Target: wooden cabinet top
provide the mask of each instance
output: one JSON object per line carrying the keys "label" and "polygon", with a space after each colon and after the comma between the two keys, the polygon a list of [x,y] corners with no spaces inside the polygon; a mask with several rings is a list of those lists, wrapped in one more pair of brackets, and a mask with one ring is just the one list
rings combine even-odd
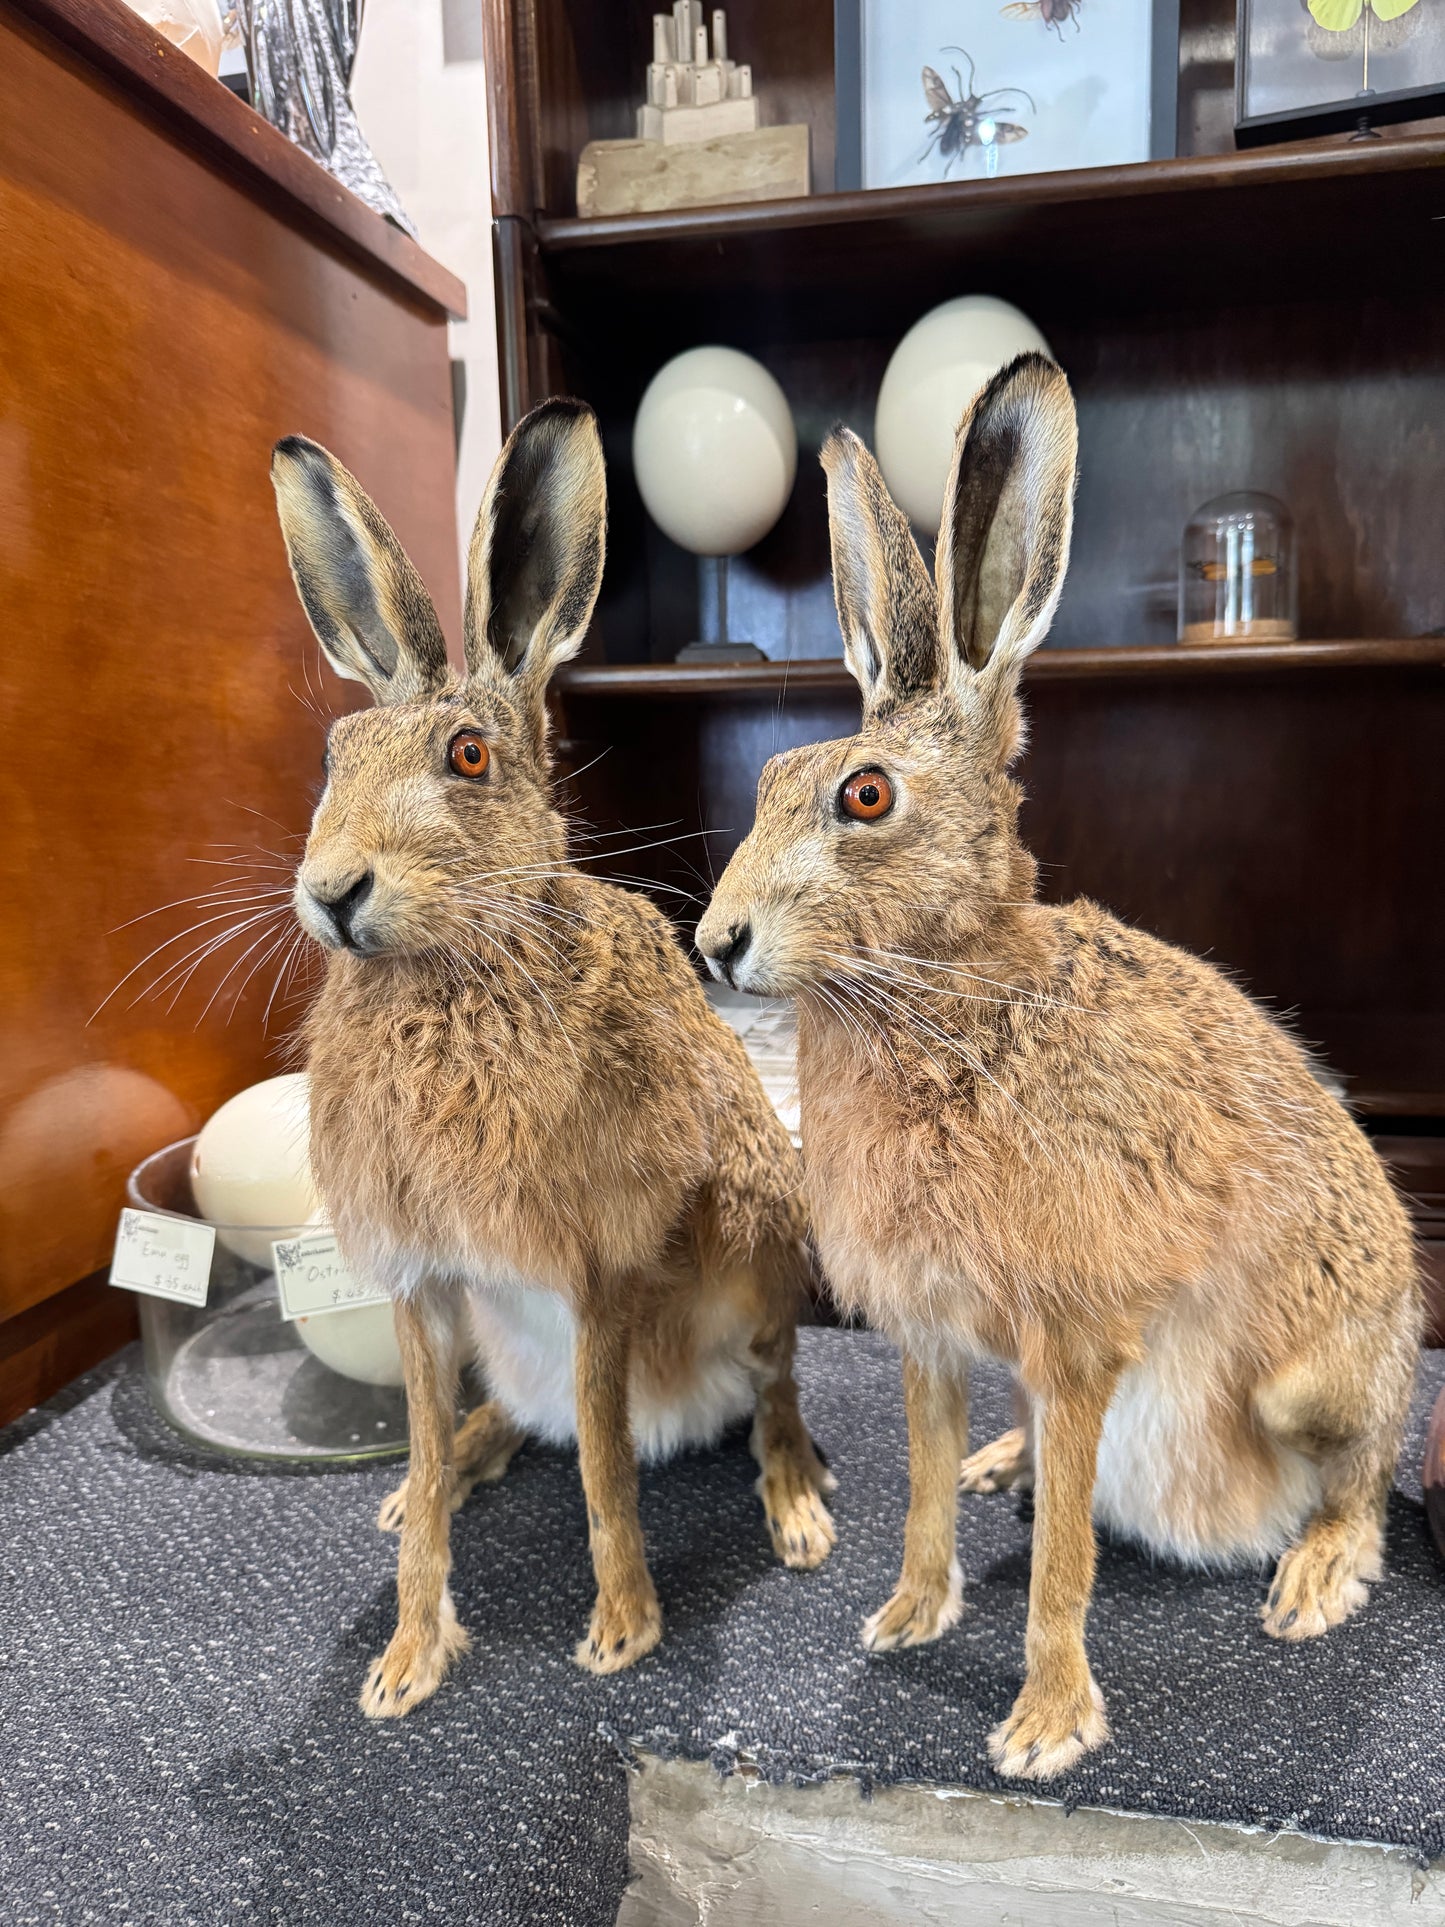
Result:
{"label": "wooden cabinet top", "polygon": [[400,283],[420,302],[459,318],[466,314],[466,290],[458,278],[352,193],[286,137],[118,0],[0,0],[0,10],[27,21],[116,83],[197,154],[241,179],[252,193],[299,226],[326,231],[337,246]]}

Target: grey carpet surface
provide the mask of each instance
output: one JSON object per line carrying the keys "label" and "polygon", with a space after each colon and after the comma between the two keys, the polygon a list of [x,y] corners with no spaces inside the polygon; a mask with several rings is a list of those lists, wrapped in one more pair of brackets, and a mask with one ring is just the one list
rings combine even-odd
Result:
{"label": "grey carpet surface", "polygon": [[[668,1627],[663,1647],[631,1673],[597,1681],[570,1663],[592,1596],[575,1457],[529,1445],[500,1485],[479,1490],[455,1522],[453,1591],[474,1645],[436,1697],[403,1722],[369,1725],[354,1707],[361,1677],[393,1625],[395,1544],[371,1523],[397,1467],[329,1475],[259,1471],[193,1455],[152,1413],[133,1351],[0,1435],[0,1918],[30,1923],[425,1922],[612,1923],[626,1877],[626,1742],[732,1763],[742,1751],[779,1779],[850,1770],[866,1784],[915,1779],[994,1788],[982,1743],[1020,1685],[1029,1535],[1011,1498],[964,1498],[959,1541],[970,1597],[963,1622],[933,1647],[870,1659],[858,1648],[858,1622],[890,1593],[901,1548],[907,1464],[898,1365],[887,1344],[869,1335],[803,1333],[800,1369],[807,1417],[838,1475],[839,1548],[818,1574],[792,1575],[771,1561],[743,1438],[643,1474],[643,1521]],[[1445,1571],[1429,1542],[1416,1478],[1429,1399],[1445,1378],[1445,1355],[1426,1355],[1390,1522],[1389,1575],[1362,1616],[1319,1641],[1288,1648],[1259,1631],[1262,1578],[1184,1575],[1119,1546],[1103,1548],[1089,1642],[1116,1739],[1050,1793],[1068,1801],[1395,1843],[1424,1858],[1445,1849]],[[1009,1423],[1005,1376],[982,1369],[973,1388],[975,1443]]]}

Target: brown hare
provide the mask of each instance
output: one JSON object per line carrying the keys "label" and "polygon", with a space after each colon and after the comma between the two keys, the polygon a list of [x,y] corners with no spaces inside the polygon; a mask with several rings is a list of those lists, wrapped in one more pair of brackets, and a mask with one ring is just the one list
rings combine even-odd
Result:
{"label": "brown hare", "polygon": [[[600,436],[589,409],[561,399],[543,405],[517,427],[498,459],[470,545],[463,676],[449,670],[442,630],[420,578],[370,499],[327,451],[299,437],[278,443],[272,466],[282,526],[300,598],[332,667],[368,685],[379,706],[340,718],[329,731],[326,780],[295,885],[296,917],[328,955],[324,986],[306,1021],[315,1174],[348,1261],[393,1294],[411,1419],[411,1473],[378,1522],[401,1528],[397,1632],[366,1678],[360,1705],[369,1715],[400,1715],[427,1698],[466,1641],[448,1593],[450,1515],[477,1480],[498,1478],[525,1434],[578,1443],[598,1596],[577,1662],[598,1673],[627,1667],[658,1642],[661,1623],[638,1520],[636,1454],[661,1459],[753,1410],[760,1493],[776,1554],[791,1567],[820,1564],[835,1536],[820,1495],[832,1485],[800,1419],[791,1358],[808,1263],[796,1156],[738,1039],[714,1013],[664,917],[642,896],[595,879],[570,857],[552,792],[545,693],[551,673],[580,647],[603,572],[606,495]],[[475,1354],[492,1396],[452,1434],[462,1349]]]}
{"label": "brown hare", "polygon": [[937,588],[863,444],[840,430],[825,445],[836,599],[849,664],[864,696],[858,735],[774,757],[761,776],[755,827],[729,864],[697,936],[715,974],[749,990],[796,997],[806,1183],[820,1254],[838,1300],[889,1332],[903,1353],[912,1486],[898,1590],[863,1629],[874,1651],[936,1639],[962,1610],[954,1523],[970,1358],[989,1353],[1015,1367],[1029,1420],[963,1465],[962,1485],[978,1492],[1038,1481],[1024,1686],[989,1747],[1001,1774],[1048,1779],[1108,1736],[1082,1637],[1096,1559],[1091,1517],[1163,1554],[1206,1565],[1279,1558],[1263,1611],[1265,1631],[1288,1641],[1319,1635],[1360,1608],[1381,1568],[1382,1515],[1412,1380],[1421,1313],[1408,1221],[1374,1152],[1292,1037],[1218,971],[1081,901],[1053,907],[1035,901],[1035,864],[1017,839],[1020,666],[1048,631],[1067,563],[1076,460],[1074,407],[1060,370],[1030,355],[983,388],[960,425],[937,551]]}

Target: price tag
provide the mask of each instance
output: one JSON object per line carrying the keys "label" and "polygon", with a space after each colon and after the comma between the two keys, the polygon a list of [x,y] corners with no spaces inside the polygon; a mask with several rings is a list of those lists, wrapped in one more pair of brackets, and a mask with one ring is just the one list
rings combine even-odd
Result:
{"label": "price tag", "polygon": [[289,1320],[389,1301],[387,1292],[355,1278],[348,1270],[333,1232],[322,1231],[272,1243],[273,1260],[283,1318]]}
{"label": "price tag", "polygon": [[127,1209],[122,1210],[109,1280],[111,1285],[201,1308],[206,1304],[215,1238],[214,1228],[202,1223]]}

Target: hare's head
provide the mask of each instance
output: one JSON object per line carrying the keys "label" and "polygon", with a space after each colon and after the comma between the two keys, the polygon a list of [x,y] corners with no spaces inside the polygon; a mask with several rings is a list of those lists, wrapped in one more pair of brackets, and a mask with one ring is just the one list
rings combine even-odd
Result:
{"label": "hare's head", "polygon": [[603,569],[606,503],[603,458],[594,416],[580,403],[556,399],[537,408],[512,433],[493,471],[470,546],[464,629],[465,674],[453,673],[432,601],[392,531],[353,477],[326,450],[298,436],[279,442],[271,462],[282,527],[299,595],[327,659],[338,674],[367,684],[378,706],[339,718],[328,735],[325,790],[316,810],[293,894],[297,917],[319,944],[361,957],[402,956],[437,949],[473,951],[489,927],[503,944],[527,923],[529,901],[546,896],[566,852],[562,822],[552,806],[545,698],[550,675],[581,646]]}
{"label": "hare's head", "polygon": [[792,994],[837,974],[838,960],[869,949],[935,956],[978,935],[997,906],[1030,896],[1035,872],[1015,833],[1019,793],[1008,772],[1023,742],[1017,685],[1022,663],[1048,632],[1068,561],[1077,442],[1072,402],[1061,370],[1038,355],[1016,360],[981,389],[959,427],[938,542],[936,591],[909,529],[864,445],[850,431],[836,430],[824,446],[836,600],[849,667],[863,694],[862,727],[852,738],[793,750],[770,760],[761,777],[754,828],[731,860],[698,929],[697,942],[714,975],[758,993]]}

